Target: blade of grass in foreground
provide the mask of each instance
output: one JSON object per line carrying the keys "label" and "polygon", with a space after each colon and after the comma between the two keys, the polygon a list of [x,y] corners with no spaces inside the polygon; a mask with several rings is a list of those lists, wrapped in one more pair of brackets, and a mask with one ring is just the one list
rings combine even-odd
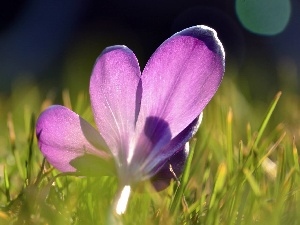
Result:
{"label": "blade of grass in foreground", "polygon": [[10,184],[7,171],[5,164],[3,168],[4,174],[4,179],[5,193],[7,201],[8,202],[10,202],[11,201],[10,196]]}
{"label": "blade of grass in foreground", "polygon": [[292,146],[293,153],[294,165],[297,172],[300,172],[299,161],[299,157],[297,148],[295,143],[295,139],[294,137],[292,145],[293,147]]}
{"label": "blade of grass in foreground", "polygon": [[282,93],[281,91],[279,92],[278,92],[273,100],[270,105],[266,115],[258,131],[258,133],[253,146],[254,148],[255,149],[256,149],[259,142],[265,129],[276,106],[279,100]]}
{"label": "blade of grass in foreground", "polygon": [[243,172],[247,180],[248,181],[253,192],[258,198],[259,196],[260,198],[261,194],[260,188],[257,182],[252,174],[249,170],[245,168],[244,170],[243,168]]}
{"label": "blade of grass in foreground", "polygon": [[28,150],[28,154],[26,162],[26,177],[25,182],[26,186],[27,186],[32,183],[32,177],[33,173],[32,169],[33,169],[32,163],[33,151],[33,145],[35,133],[35,117],[33,114],[31,115],[30,128],[28,140],[28,145],[29,143]]}
{"label": "blade of grass in foreground", "polygon": [[225,185],[226,181],[227,173],[228,173],[226,164],[225,163],[221,163],[218,168],[218,169],[216,177],[215,185],[213,191],[210,201],[209,205],[209,209],[211,209],[215,203],[217,195],[222,191]]}
{"label": "blade of grass in foreground", "polygon": [[219,221],[220,211],[219,209],[220,195],[224,189],[226,185],[227,181],[227,177],[228,171],[226,163],[225,164],[224,162],[219,165],[214,183],[215,184],[213,190],[210,200],[209,204],[208,211],[207,215],[205,219],[205,224],[216,224],[216,221]]}
{"label": "blade of grass in foreground", "polygon": [[233,148],[232,127],[233,113],[231,108],[230,108],[227,115],[227,161],[228,171],[230,175],[233,171],[234,165],[233,166],[234,161],[233,152]]}
{"label": "blade of grass in foreground", "polygon": [[10,113],[8,113],[7,120],[7,126],[9,134],[9,140],[11,147],[11,151],[14,157],[15,163],[16,161],[17,168],[19,172],[20,177],[25,178],[25,175],[26,173],[22,163],[21,157],[19,153],[16,148],[16,136],[15,129],[13,121],[12,114]]}
{"label": "blade of grass in foreground", "polygon": [[189,180],[190,171],[191,167],[192,159],[193,159],[194,151],[197,141],[198,140],[194,139],[190,142],[191,145],[186,163],[182,176],[180,180],[180,184],[175,193],[175,195],[172,202],[171,201],[170,209],[170,213],[173,214],[177,212],[180,203],[183,196],[183,194]]}

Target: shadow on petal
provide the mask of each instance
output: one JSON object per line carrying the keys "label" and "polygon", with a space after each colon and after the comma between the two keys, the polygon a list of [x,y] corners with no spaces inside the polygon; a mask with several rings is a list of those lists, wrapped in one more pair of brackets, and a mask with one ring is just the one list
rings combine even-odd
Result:
{"label": "shadow on petal", "polygon": [[[139,138],[138,144],[136,145],[136,149],[133,155],[132,161],[138,166],[138,168],[134,168],[139,170],[145,166],[149,163],[147,159],[153,155],[156,155],[159,150],[163,148],[166,144],[170,142],[171,136],[171,132],[168,123],[164,120],[158,117],[154,117],[150,116],[146,118],[144,127],[142,132]],[[152,158],[151,159],[153,162]]]}
{"label": "shadow on petal", "polygon": [[168,123],[164,120],[158,117],[154,117],[150,116],[147,117],[142,131],[140,135],[133,154],[131,159],[129,160],[131,163],[130,169],[132,174],[136,174],[140,179],[148,178],[154,174],[149,174],[150,170],[145,170],[149,165],[150,163],[156,165],[161,162],[159,151],[166,145],[170,142],[171,138],[171,132]]}
{"label": "shadow on petal", "polygon": [[141,105],[142,93],[143,93],[142,80],[140,80],[137,87],[136,94],[136,100],[135,115],[135,124],[136,124],[140,110]]}
{"label": "shadow on petal", "polygon": [[145,134],[152,144],[152,151],[153,151],[155,147],[156,150],[159,144],[160,148],[162,147],[171,140],[171,136],[172,137],[169,125],[166,121],[158,117],[154,117],[150,116],[148,117],[147,117],[144,128],[144,132]]}
{"label": "shadow on petal", "polygon": [[201,113],[197,118],[193,120],[193,122],[182,131],[174,138],[156,152],[151,152],[154,153],[149,156],[150,160],[148,162],[147,167],[144,171],[152,171],[149,173],[154,174],[156,174],[166,163],[172,157],[179,151],[180,151],[184,148],[183,147],[197,131],[201,123],[203,114]]}
{"label": "shadow on petal", "polygon": [[108,155],[104,153],[109,153],[109,149],[105,141],[102,137],[98,132],[91,132],[90,126],[92,126],[85,121],[86,120],[80,119],[80,126],[82,133],[88,142],[97,149],[100,150],[99,152],[95,151],[93,151],[93,153],[100,156],[104,158],[109,158],[109,155]]}

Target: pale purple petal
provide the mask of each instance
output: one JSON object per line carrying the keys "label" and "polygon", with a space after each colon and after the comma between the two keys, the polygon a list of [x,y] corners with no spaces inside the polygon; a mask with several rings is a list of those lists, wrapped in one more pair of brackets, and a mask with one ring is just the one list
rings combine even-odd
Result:
{"label": "pale purple petal", "polygon": [[63,172],[74,172],[76,170],[70,163],[77,158],[87,154],[94,155],[107,160],[111,157],[107,151],[107,147],[104,141],[97,131],[86,121],[74,112],[63,106],[56,105],[48,108],[38,118],[36,126],[36,132],[38,140],[38,144],[41,151],[45,157],[54,167]]}
{"label": "pale purple petal", "polygon": [[[168,143],[188,126],[202,112],[204,108],[216,92],[222,79],[224,71],[224,53],[222,45],[218,39],[215,32],[210,28],[203,26],[195,26],[182,31],[174,35],[163,43],[152,56],[148,62],[142,74],[142,87],[143,91],[140,112],[137,122],[137,135],[138,137],[137,146],[147,146],[144,148],[137,148],[136,151],[142,151],[141,155],[147,156],[151,153],[160,156],[160,151],[162,147]],[[147,121],[153,117],[151,125],[147,126]]]}
{"label": "pale purple petal", "polygon": [[172,179],[174,180],[179,179],[180,176],[183,171],[186,160],[188,155],[189,149],[189,145],[187,144],[183,147],[168,159],[168,160],[155,175],[151,179],[152,184],[157,191],[160,191],[164,189],[169,186]]}
{"label": "pale purple petal", "polygon": [[124,46],[114,46],[104,50],[97,60],[93,70],[90,82],[90,93],[92,106],[97,126],[100,133],[106,142],[117,161],[118,164],[120,160],[124,163],[127,158],[128,152],[131,147],[131,143],[135,127],[136,118],[139,110],[141,94],[141,89],[138,87],[140,79],[140,71],[137,59],[131,50]]}
{"label": "pale purple petal", "polygon": [[203,115],[203,113],[201,113],[193,122],[180,133],[170,141],[167,145],[163,147],[158,151],[152,151],[144,163],[145,167],[143,167],[145,173],[152,174],[156,174],[159,169],[160,171],[161,165],[165,164],[168,159],[173,155],[177,153],[180,149],[182,149],[185,144],[194,136],[198,129],[201,123]]}
{"label": "pale purple petal", "polygon": [[[144,174],[144,177],[138,179],[146,179],[151,177],[158,173],[161,169],[173,155],[175,155],[178,151],[182,150],[184,146],[197,131],[201,123],[202,117],[202,112],[194,121],[179,134],[175,137],[169,142],[165,145],[161,147],[159,151],[151,151],[149,155],[145,155],[143,151],[136,151],[132,159],[132,164],[130,169],[134,175],[135,171],[140,171],[140,173]],[[145,139],[144,145],[138,146],[137,145],[137,149],[141,149],[143,150],[146,148],[151,148],[151,142],[145,142],[149,139]]]}

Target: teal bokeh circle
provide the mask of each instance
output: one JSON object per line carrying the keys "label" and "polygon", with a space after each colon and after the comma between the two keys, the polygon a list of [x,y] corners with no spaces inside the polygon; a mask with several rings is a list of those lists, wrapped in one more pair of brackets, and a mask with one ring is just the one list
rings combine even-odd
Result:
{"label": "teal bokeh circle", "polygon": [[290,0],[236,0],[235,9],[238,17],[242,25],[248,30],[253,33],[264,35],[274,35],[278,34],[284,30],[288,23],[291,13],[291,5]]}

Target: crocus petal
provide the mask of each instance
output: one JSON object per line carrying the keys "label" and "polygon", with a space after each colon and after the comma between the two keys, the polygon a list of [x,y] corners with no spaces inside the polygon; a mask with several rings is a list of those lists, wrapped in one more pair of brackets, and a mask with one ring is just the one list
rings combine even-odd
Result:
{"label": "crocus petal", "polygon": [[103,159],[109,159],[110,155],[106,151],[107,147],[103,139],[95,129],[90,124],[75,113],[67,108],[62,106],[56,105],[57,106],[52,106],[45,110],[38,118],[36,126],[36,131],[39,147],[45,157],[54,167],[63,172],[74,172],[77,170],[70,163],[78,158],[88,154],[97,156]]}
{"label": "crocus petal", "polygon": [[[144,154],[144,151],[136,151],[133,157],[132,161],[134,162],[131,169],[133,171],[142,171],[146,178],[148,178],[156,174],[167,161],[175,154],[184,147],[184,146],[197,131],[202,121],[203,113],[201,113],[198,117],[181,132],[175,137],[166,144],[160,146],[159,151],[152,151],[147,155]],[[147,142],[148,139],[143,138],[145,144],[136,149],[140,149],[151,148],[151,143]],[[158,149],[159,144],[155,145]]]}
{"label": "crocus petal", "polygon": [[104,50],[97,60],[93,70],[90,82],[90,91],[91,101],[96,123],[99,131],[109,147],[112,153],[115,157],[118,164],[123,164],[126,160],[128,153],[131,148],[131,139],[134,132],[136,119],[140,105],[141,91],[138,87],[140,79],[140,71],[137,59],[131,50],[124,46],[114,46]]}
{"label": "crocus petal", "polygon": [[160,170],[162,165],[163,165],[174,155],[183,148],[186,143],[194,136],[198,129],[202,121],[203,116],[202,112],[193,122],[175,137],[165,146],[158,151],[152,151],[147,158],[144,163],[142,167],[144,171],[144,173],[149,174],[156,174],[158,170]]}
{"label": "crocus petal", "polygon": [[152,184],[157,191],[160,191],[164,189],[169,186],[172,179],[174,180],[178,179],[182,172],[188,155],[189,149],[189,145],[187,142],[187,144],[174,154],[163,166],[151,179]]}
{"label": "crocus petal", "polygon": [[[138,149],[136,151],[144,151],[145,156],[151,151],[160,151],[161,145],[166,144],[183,130],[200,114],[217,90],[222,79],[224,71],[224,53],[222,45],[218,39],[214,30],[205,26],[196,26],[184,30],[172,36],[161,45],[152,56],[148,62],[142,74],[142,85],[143,93],[141,102],[140,113],[137,122],[137,132],[140,137],[139,143],[145,142],[146,137],[150,139],[152,144],[152,148]],[[149,117],[157,119],[147,128],[144,127]]]}

